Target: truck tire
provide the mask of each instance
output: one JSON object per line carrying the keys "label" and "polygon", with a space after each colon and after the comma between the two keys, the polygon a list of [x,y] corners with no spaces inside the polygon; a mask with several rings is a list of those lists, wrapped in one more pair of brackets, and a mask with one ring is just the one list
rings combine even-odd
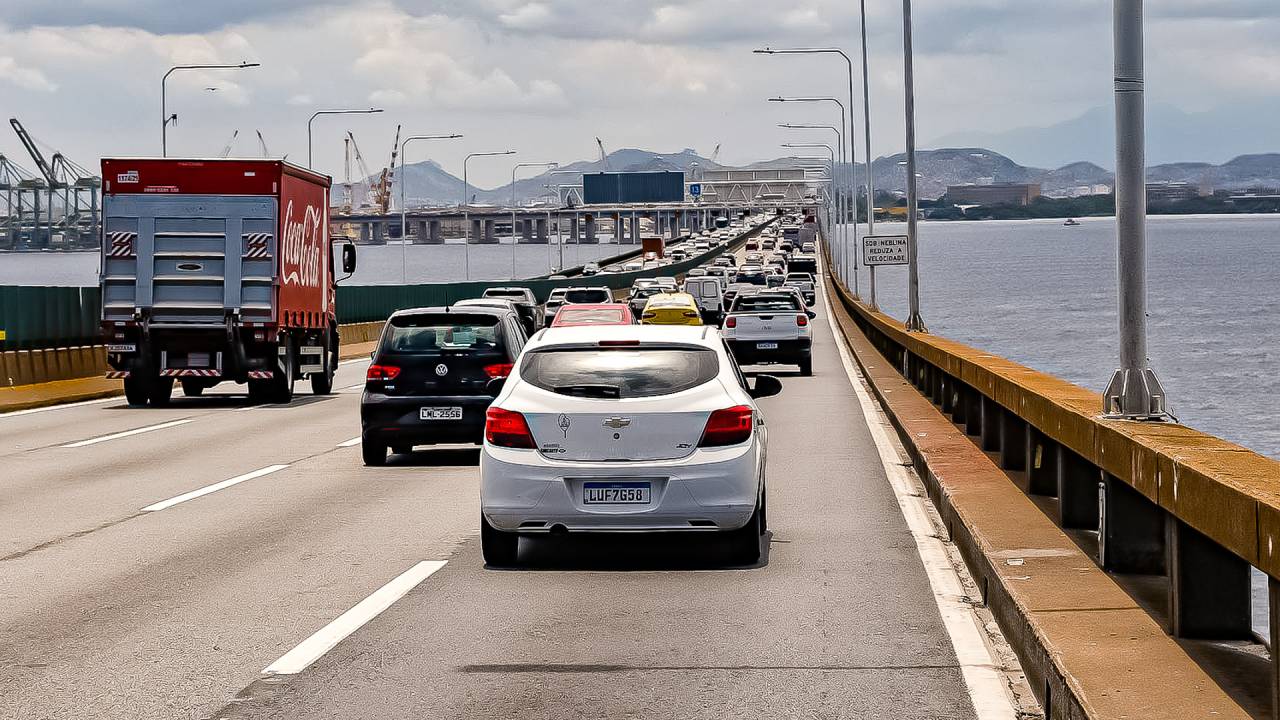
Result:
{"label": "truck tire", "polygon": [[278,357],[277,366],[274,370],[271,382],[271,401],[280,404],[286,404],[291,402],[293,398],[295,379],[295,356],[294,346],[291,338],[286,337],[283,343],[285,351],[283,355]]}
{"label": "truck tire", "polygon": [[202,395],[205,388],[204,384],[195,379],[185,379],[181,381],[181,389],[185,397],[198,397]]}
{"label": "truck tire", "polygon": [[518,552],[519,534],[504,532],[494,528],[482,514],[481,519],[481,530],[482,554],[486,564],[495,567],[515,567],[518,563]]}
{"label": "truck tire", "polygon": [[334,375],[338,361],[337,341],[336,334],[332,334],[330,339],[326,344],[326,351],[323,355],[323,372],[310,375],[310,382],[313,395],[329,395],[332,391]]}
{"label": "truck tire", "polygon": [[152,380],[149,389],[149,396],[150,404],[154,407],[163,407],[169,404],[174,385],[174,378],[159,377]]}
{"label": "truck tire", "polygon": [[142,407],[146,405],[149,399],[150,391],[148,384],[144,378],[131,375],[124,379],[124,389],[127,402],[132,407]]}

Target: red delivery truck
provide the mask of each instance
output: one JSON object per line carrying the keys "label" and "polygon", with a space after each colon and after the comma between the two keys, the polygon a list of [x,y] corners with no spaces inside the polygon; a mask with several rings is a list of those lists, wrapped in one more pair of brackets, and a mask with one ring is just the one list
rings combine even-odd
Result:
{"label": "red delivery truck", "polygon": [[[119,159],[103,159],[103,231],[100,276],[103,328],[108,346],[109,377],[122,378],[130,405],[165,405],[177,380],[186,395],[193,396],[224,380],[248,384],[250,397],[260,401],[290,402],[296,380],[308,378],[315,394],[329,394],[340,350],[334,299],[337,279],[329,233],[330,178],[280,160],[232,159]],[[342,249],[342,271],[349,276],[355,269],[355,247],[347,243]]]}

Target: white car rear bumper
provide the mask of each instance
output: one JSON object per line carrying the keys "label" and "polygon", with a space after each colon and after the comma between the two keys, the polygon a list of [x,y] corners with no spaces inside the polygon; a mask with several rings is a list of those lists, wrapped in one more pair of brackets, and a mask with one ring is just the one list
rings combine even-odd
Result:
{"label": "white car rear bumper", "polygon": [[[680,460],[618,463],[568,462],[548,459],[537,451],[505,449],[484,444],[480,464],[482,513],[496,529],[534,533],[550,531],[558,525],[569,531],[612,532],[692,531],[734,530],[746,525],[755,509],[762,483],[762,466],[757,439],[750,443],[727,448],[697,449],[688,457]],[[651,488],[650,503],[641,505],[584,504],[583,484],[604,481],[649,481]]]}

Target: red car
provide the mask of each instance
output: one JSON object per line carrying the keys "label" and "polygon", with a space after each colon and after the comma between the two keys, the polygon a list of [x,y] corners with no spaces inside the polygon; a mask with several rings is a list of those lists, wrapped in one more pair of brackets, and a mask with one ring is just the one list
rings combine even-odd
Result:
{"label": "red car", "polygon": [[628,305],[618,303],[614,304],[576,304],[562,306],[549,327],[569,327],[607,325],[632,325],[636,323]]}

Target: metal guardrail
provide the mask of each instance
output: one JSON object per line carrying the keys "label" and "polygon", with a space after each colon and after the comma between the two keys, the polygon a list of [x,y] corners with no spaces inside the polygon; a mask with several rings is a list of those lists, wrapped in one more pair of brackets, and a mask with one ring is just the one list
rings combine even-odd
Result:
{"label": "metal guardrail", "polygon": [[[1261,640],[1273,649],[1271,665],[1273,716],[1280,717],[1280,665],[1273,650],[1280,647],[1280,463],[1224,440],[1181,425],[1110,420],[1100,416],[1101,396],[1065,381],[971,347],[933,335],[907,332],[901,323],[856,301],[847,289],[836,283],[838,295],[861,331],[878,351],[915,387],[1009,472],[1018,474],[1029,494],[1056,499],[1056,521],[1062,528],[1097,532],[1096,561],[1105,569],[1119,574],[1161,576],[1165,579],[1164,607],[1152,613],[1173,637],[1202,640]],[[1270,637],[1256,638],[1252,625],[1251,566],[1269,576]]]}
{"label": "metal guardrail", "polygon": [[[718,247],[688,260],[659,268],[627,273],[615,273],[584,277],[579,276],[553,280],[544,278],[512,281],[480,281],[407,285],[373,285],[357,286],[339,285],[337,295],[338,321],[343,324],[384,320],[397,309],[450,304],[461,299],[479,297],[488,286],[528,287],[543,301],[553,288],[588,285],[609,287],[612,291],[630,287],[635,279],[682,273],[706,262],[755,234],[770,223],[765,223],[738,236],[724,247]],[[101,313],[100,291],[95,287],[0,286],[0,330],[5,331],[0,350],[29,350],[91,345],[101,342],[99,324]]]}

